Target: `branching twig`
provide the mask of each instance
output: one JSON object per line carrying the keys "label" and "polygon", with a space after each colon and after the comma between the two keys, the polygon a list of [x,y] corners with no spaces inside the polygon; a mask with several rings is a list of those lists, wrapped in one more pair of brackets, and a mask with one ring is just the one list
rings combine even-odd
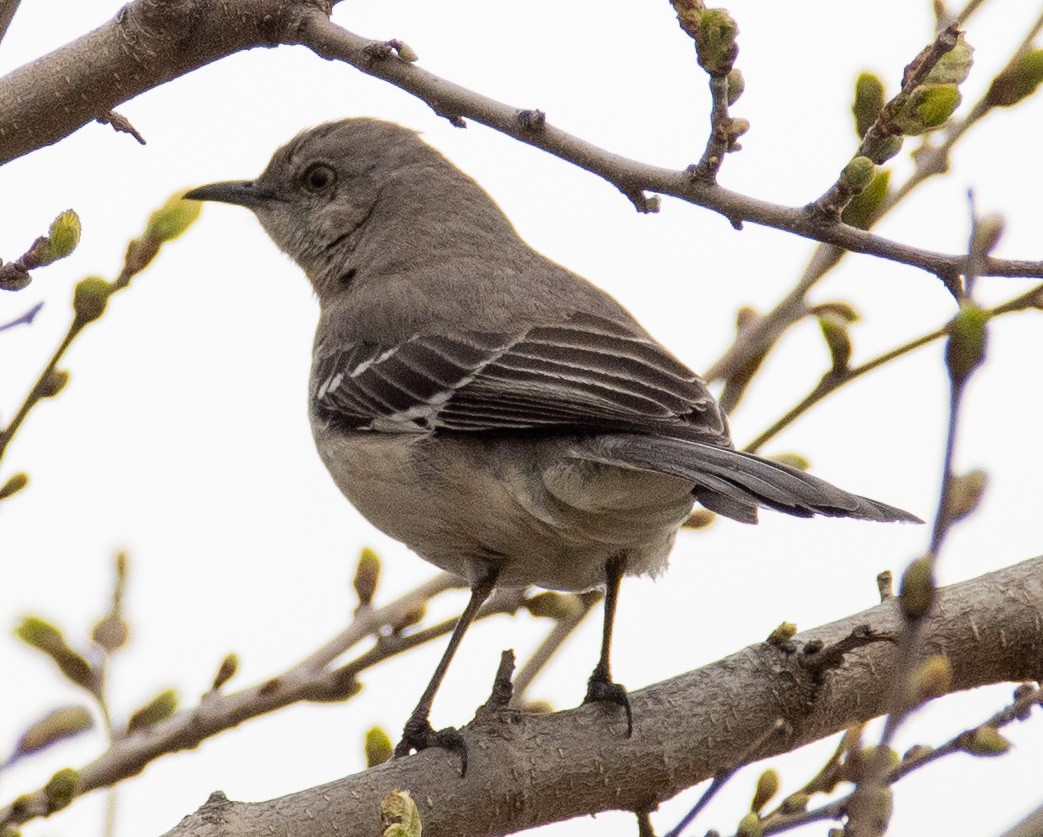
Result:
{"label": "branching twig", "polygon": [[[944,337],[949,334],[949,325],[932,331],[884,353],[862,364],[841,371],[830,369],[809,393],[769,427],[743,448],[749,452],[756,452],[767,442],[828,395],[855,379],[915,350]],[[986,311],[987,317],[994,318],[1008,313],[1033,309],[1043,309],[1043,284]]]}

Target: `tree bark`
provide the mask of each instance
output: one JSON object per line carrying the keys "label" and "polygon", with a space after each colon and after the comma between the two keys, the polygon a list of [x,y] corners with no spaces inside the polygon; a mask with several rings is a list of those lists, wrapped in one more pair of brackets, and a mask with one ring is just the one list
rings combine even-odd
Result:
{"label": "tree bark", "polygon": [[[505,712],[478,718],[463,731],[471,759],[466,778],[460,778],[458,758],[430,750],[315,788],[262,803],[234,803],[218,793],[164,837],[236,837],[268,833],[297,837],[336,837],[380,834],[379,801],[394,788],[407,789],[419,806],[425,837],[491,837],[607,810],[645,810],[737,763],[779,718],[787,722],[787,732],[768,739],[755,759],[786,752],[884,712],[891,694],[897,646],[904,625],[894,600],[858,614],[797,636],[792,650],[762,642],[703,668],[633,693],[634,736],[625,739],[625,721],[616,707],[588,706],[548,715],[527,715]],[[1043,557],[940,590],[925,632],[925,654],[946,654],[953,665],[953,691],[1004,681],[1038,680],[1043,676]],[[827,650],[862,626],[882,639],[846,653],[835,668],[808,668],[807,644],[819,640]],[[971,727],[985,719],[968,719]]]}

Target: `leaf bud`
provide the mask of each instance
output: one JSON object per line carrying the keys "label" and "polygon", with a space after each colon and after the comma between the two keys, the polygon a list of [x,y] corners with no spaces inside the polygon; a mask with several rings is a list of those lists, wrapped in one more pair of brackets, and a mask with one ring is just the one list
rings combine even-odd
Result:
{"label": "leaf bud", "polygon": [[367,768],[373,767],[389,760],[393,754],[393,745],[386,731],[379,727],[373,727],[365,734],[365,755]]}
{"label": "leaf bud", "polygon": [[936,589],[933,574],[933,565],[929,557],[922,557],[911,563],[903,575],[898,599],[902,611],[906,618],[912,620],[917,620],[926,616],[932,606]]}
{"label": "leaf bud", "polygon": [[93,276],[81,280],[75,287],[73,299],[73,307],[76,321],[82,325],[89,323],[101,317],[105,311],[108,299],[114,290],[114,286],[109,282],[99,277]]}
{"label": "leaf bud", "polygon": [[852,111],[854,117],[856,134],[859,139],[864,137],[879,115],[885,103],[885,89],[882,80],[875,74],[868,72],[862,72],[855,81],[855,92]]}

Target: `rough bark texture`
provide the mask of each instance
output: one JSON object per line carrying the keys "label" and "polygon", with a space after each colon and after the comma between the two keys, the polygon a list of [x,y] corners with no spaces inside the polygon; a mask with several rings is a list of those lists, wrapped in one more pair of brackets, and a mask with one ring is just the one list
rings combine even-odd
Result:
{"label": "rough bark texture", "polygon": [[[407,788],[420,807],[426,837],[505,835],[542,824],[613,809],[644,810],[732,765],[779,717],[790,724],[790,735],[774,737],[758,754],[759,758],[784,752],[880,714],[889,698],[897,647],[890,641],[879,641],[845,654],[841,665],[816,678],[801,662],[802,654],[766,644],[755,645],[711,665],[631,694],[635,720],[634,737],[625,739],[623,717],[613,708],[589,706],[549,715],[528,716],[506,713],[477,720],[465,732],[471,763],[466,778],[459,777],[457,760],[440,751],[429,751],[321,786],[260,804],[231,802],[218,793],[165,837],[236,837],[268,833],[294,837],[332,837],[379,834],[379,802],[393,788]],[[1043,561],[1042,557],[941,590],[927,628],[925,654],[945,653],[952,661],[954,691],[991,683],[1043,678]],[[897,637],[903,627],[894,602],[797,636],[797,647],[817,639],[830,646],[865,624],[877,635]]]}

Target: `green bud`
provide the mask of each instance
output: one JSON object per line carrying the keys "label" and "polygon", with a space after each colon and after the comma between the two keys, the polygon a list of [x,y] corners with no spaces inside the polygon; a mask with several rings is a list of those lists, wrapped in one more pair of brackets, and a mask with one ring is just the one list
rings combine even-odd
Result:
{"label": "green bud", "polygon": [[868,229],[876,219],[879,211],[888,194],[889,189],[890,169],[883,169],[876,173],[868,185],[849,202],[842,214],[843,222],[853,227],[861,229]]}
{"label": "green bud", "polygon": [[972,734],[966,737],[966,741],[962,742],[964,751],[974,755],[985,756],[993,756],[1005,754],[1012,746],[1009,741],[999,733],[997,729],[989,726],[983,726],[974,730]]}
{"label": "green bud", "polygon": [[770,455],[767,458],[774,462],[782,464],[800,471],[805,471],[809,470],[811,464],[807,457],[792,451],[788,451]]}
{"label": "green bud", "polygon": [[537,594],[526,600],[524,605],[530,614],[537,617],[549,618],[561,621],[578,618],[585,611],[577,595],[548,591]]}
{"label": "green bud", "polygon": [[930,746],[921,744],[916,744],[911,747],[903,754],[902,763],[909,763],[916,762],[928,757],[934,752],[934,748]]}
{"label": "green bud", "polygon": [[130,717],[127,724],[127,730],[128,734],[151,727],[171,716],[177,711],[179,700],[176,690],[168,689],[158,694],[146,704],[134,712]]}
{"label": "green bud", "polygon": [[68,679],[77,685],[92,691],[95,684],[94,671],[86,659],[68,645],[60,630],[49,622],[34,616],[27,616],[15,630],[16,636],[29,645],[49,656]]}
{"label": "green bud", "polygon": [[785,798],[780,806],[781,812],[785,814],[793,814],[802,812],[806,810],[810,799],[810,794],[803,792],[796,792]]}
{"label": "green bud", "polygon": [[29,481],[28,475],[24,472],[17,472],[7,479],[7,480],[0,489],[0,500],[7,499],[20,491],[26,487]]}
{"label": "green bud", "polygon": [[379,727],[373,727],[365,734],[365,753],[367,769],[388,761],[392,757],[394,748],[390,738],[385,730]]}
{"label": "green bud", "polygon": [[47,801],[48,814],[58,811],[68,806],[77,794],[80,779],[78,771],[71,768],[66,768],[55,773],[44,787],[43,791]]}
{"label": "green bud", "polygon": [[949,504],[948,513],[950,520],[954,522],[964,519],[975,511],[978,507],[988,483],[988,476],[983,470],[977,469],[965,474],[953,477],[949,487]]}
{"label": "green bud", "polygon": [[866,134],[879,115],[885,103],[885,91],[884,84],[878,76],[869,72],[862,72],[856,79],[854,101],[852,107],[855,125],[856,135],[860,140]]}
{"label": "green bud", "polygon": [[778,792],[780,785],[780,779],[778,773],[773,769],[769,768],[762,773],[758,779],[754,796],[751,805],[751,812],[759,814],[761,810],[771,799]]}
{"label": "green bud", "polygon": [[381,570],[381,560],[375,551],[368,547],[364,547],[361,551],[357,564],[353,584],[361,606],[370,606],[378,584]]}
{"label": "green bud", "polygon": [[737,139],[749,131],[751,124],[747,119],[739,117],[729,119],[726,131],[728,138],[730,144],[734,143]]}
{"label": "green bud", "polygon": [[830,353],[832,362],[832,372],[838,374],[844,373],[848,368],[852,351],[852,347],[847,320],[832,313],[823,313],[818,316],[820,328]]}
{"label": "green bud", "polygon": [[993,107],[1009,107],[1014,105],[1033,94],[1043,81],[1043,49],[1034,49],[1022,55],[1013,66],[999,74],[992,82],[985,98],[986,103]]}
{"label": "green bud", "polygon": [[730,72],[738,51],[736,40],[738,33],[738,25],[725,9],[703,9],[699,14],[692,33],[695,40],[698,60],[701,67],[712,75],[722,75]]}
{"label": "green bud", "polygon": [[895,125],[906,135],[916,135],[924,133],[940,126],[949,118],[963,99],[955,84],[923,84],[914,89],[899,113],[894,116]]}
{"label": "green bud", "polygon": [[380,802],[380,814],[382,831],[382,837],[421,837],[422,831],[422,824],[419,812],[415,803],[408,792],[404,790],[394,789]]}
{"label": "green bud", "polygon": [[735,104],[741,96],[745,89],[745,80],[741,71],[736,68],[732,68],[727,75],[728,87],[727,103],[730,107]]}
{"label": "green bud", "polygon": [[53,710],[31,725],[19,739],[15,747],[15,755],[18,757],[38,752],[57,742],[71,737],[92,727],[93,721],[90,713],[84,706],[72,705]]}
{"label": "green bud", "polygon": [[45,398],[55,396],[62,391],[70,378],[69,371],[56,369],[51,368],[41,382],[39,390],[40,396]]}
{"label": "green bud", "polygon": [[81,233],[81,226],[79,218],[73,210],[69,209],[58,215],[51,224],[47,236],[37,239],[22,260],[28,269],[48,265],[71,254],[75,249],[79,241]]}
{"label": "green bud", "polygon": [[114,290],[114,286],[109,282],[99,277],[92,276],[82,280],[75,286],[73,301],[73,307],[76,319],[79,323],[84,324],[91,322],[101,317],[105,311],[108,299]]}
{"label": "green bud", "polygon": [[766,640],[767,643],[773,645],[779,645],[787,642],[793,638],[797,633],[798,629],[796,623],[786,622],[781,622],[769,635]]}
{"label": "green bud", "polygon": [[911,563],[903,575],[899,596],[899,604],[904,615],[911,620],[921,619],[927,615],[933,603],[936,589],[933,574],[933,566],[931,560],[927,557],[923,557]]}
{"label": "green bud", "polygon": [[952,666],[948,658],[943,655],[933,655],[920,663],[911,675],[909,685],[910,699],[914,705],[919,705],[928,701],[948,694],[952,684]]}
{"label": "green bud", "polygon": [[973,64],[973,47],[969,45],[961,32],[953,49],[943,54],[935,66],[927,76],[925,82],[929,84],[961,84],[968,76]]}
{"label": "green bud", "polygon": [[750,812],[741,819],[737,828],[737,837],[762,837],[763,832],[763,828],[759,817],[756,813]]}
{"label": "green bud", "polygon": [[840,177],[841,186],[853,194],[857,194],[864,189],[871,183],[876,172],[876,167],[868,157],[856,157],[844,167]]}
{"label": "green bud", "polygon": [[991,314],[967,298],[960,302],[960,311],[948,325],[949,337],[946,349],[946,362],[950,377],[954,383],[963,383],[984,360],[987,343],[987,326]]}
{"label": "green bud", "polygon": [[395,49],[399,58],[409,63],[416,63],[419,59],[418,54],[407,44],[401,40],[395,39]]}
{"label": "green bud", "polygon": [[904,137],[898,134],[891,134],[878,139],[866,146],[863,150],[865,154],[878,165],[882,164],[897,155],[902,149],[904,142]]}
{"label": "green bud", "polygon": [[166,242],[176,238],[186,231],[199,216],[202,208],[202,202],[182,199],[182,193],[178,193],[169,198],[166,203],[150,215],[143,238],[155,242]]}
{"label": "green bud", "polygon": [[212,682],[211,691],[217,691],[238,672],[239,662],[238,656],[234,653],[228,653],[220,664]]}

